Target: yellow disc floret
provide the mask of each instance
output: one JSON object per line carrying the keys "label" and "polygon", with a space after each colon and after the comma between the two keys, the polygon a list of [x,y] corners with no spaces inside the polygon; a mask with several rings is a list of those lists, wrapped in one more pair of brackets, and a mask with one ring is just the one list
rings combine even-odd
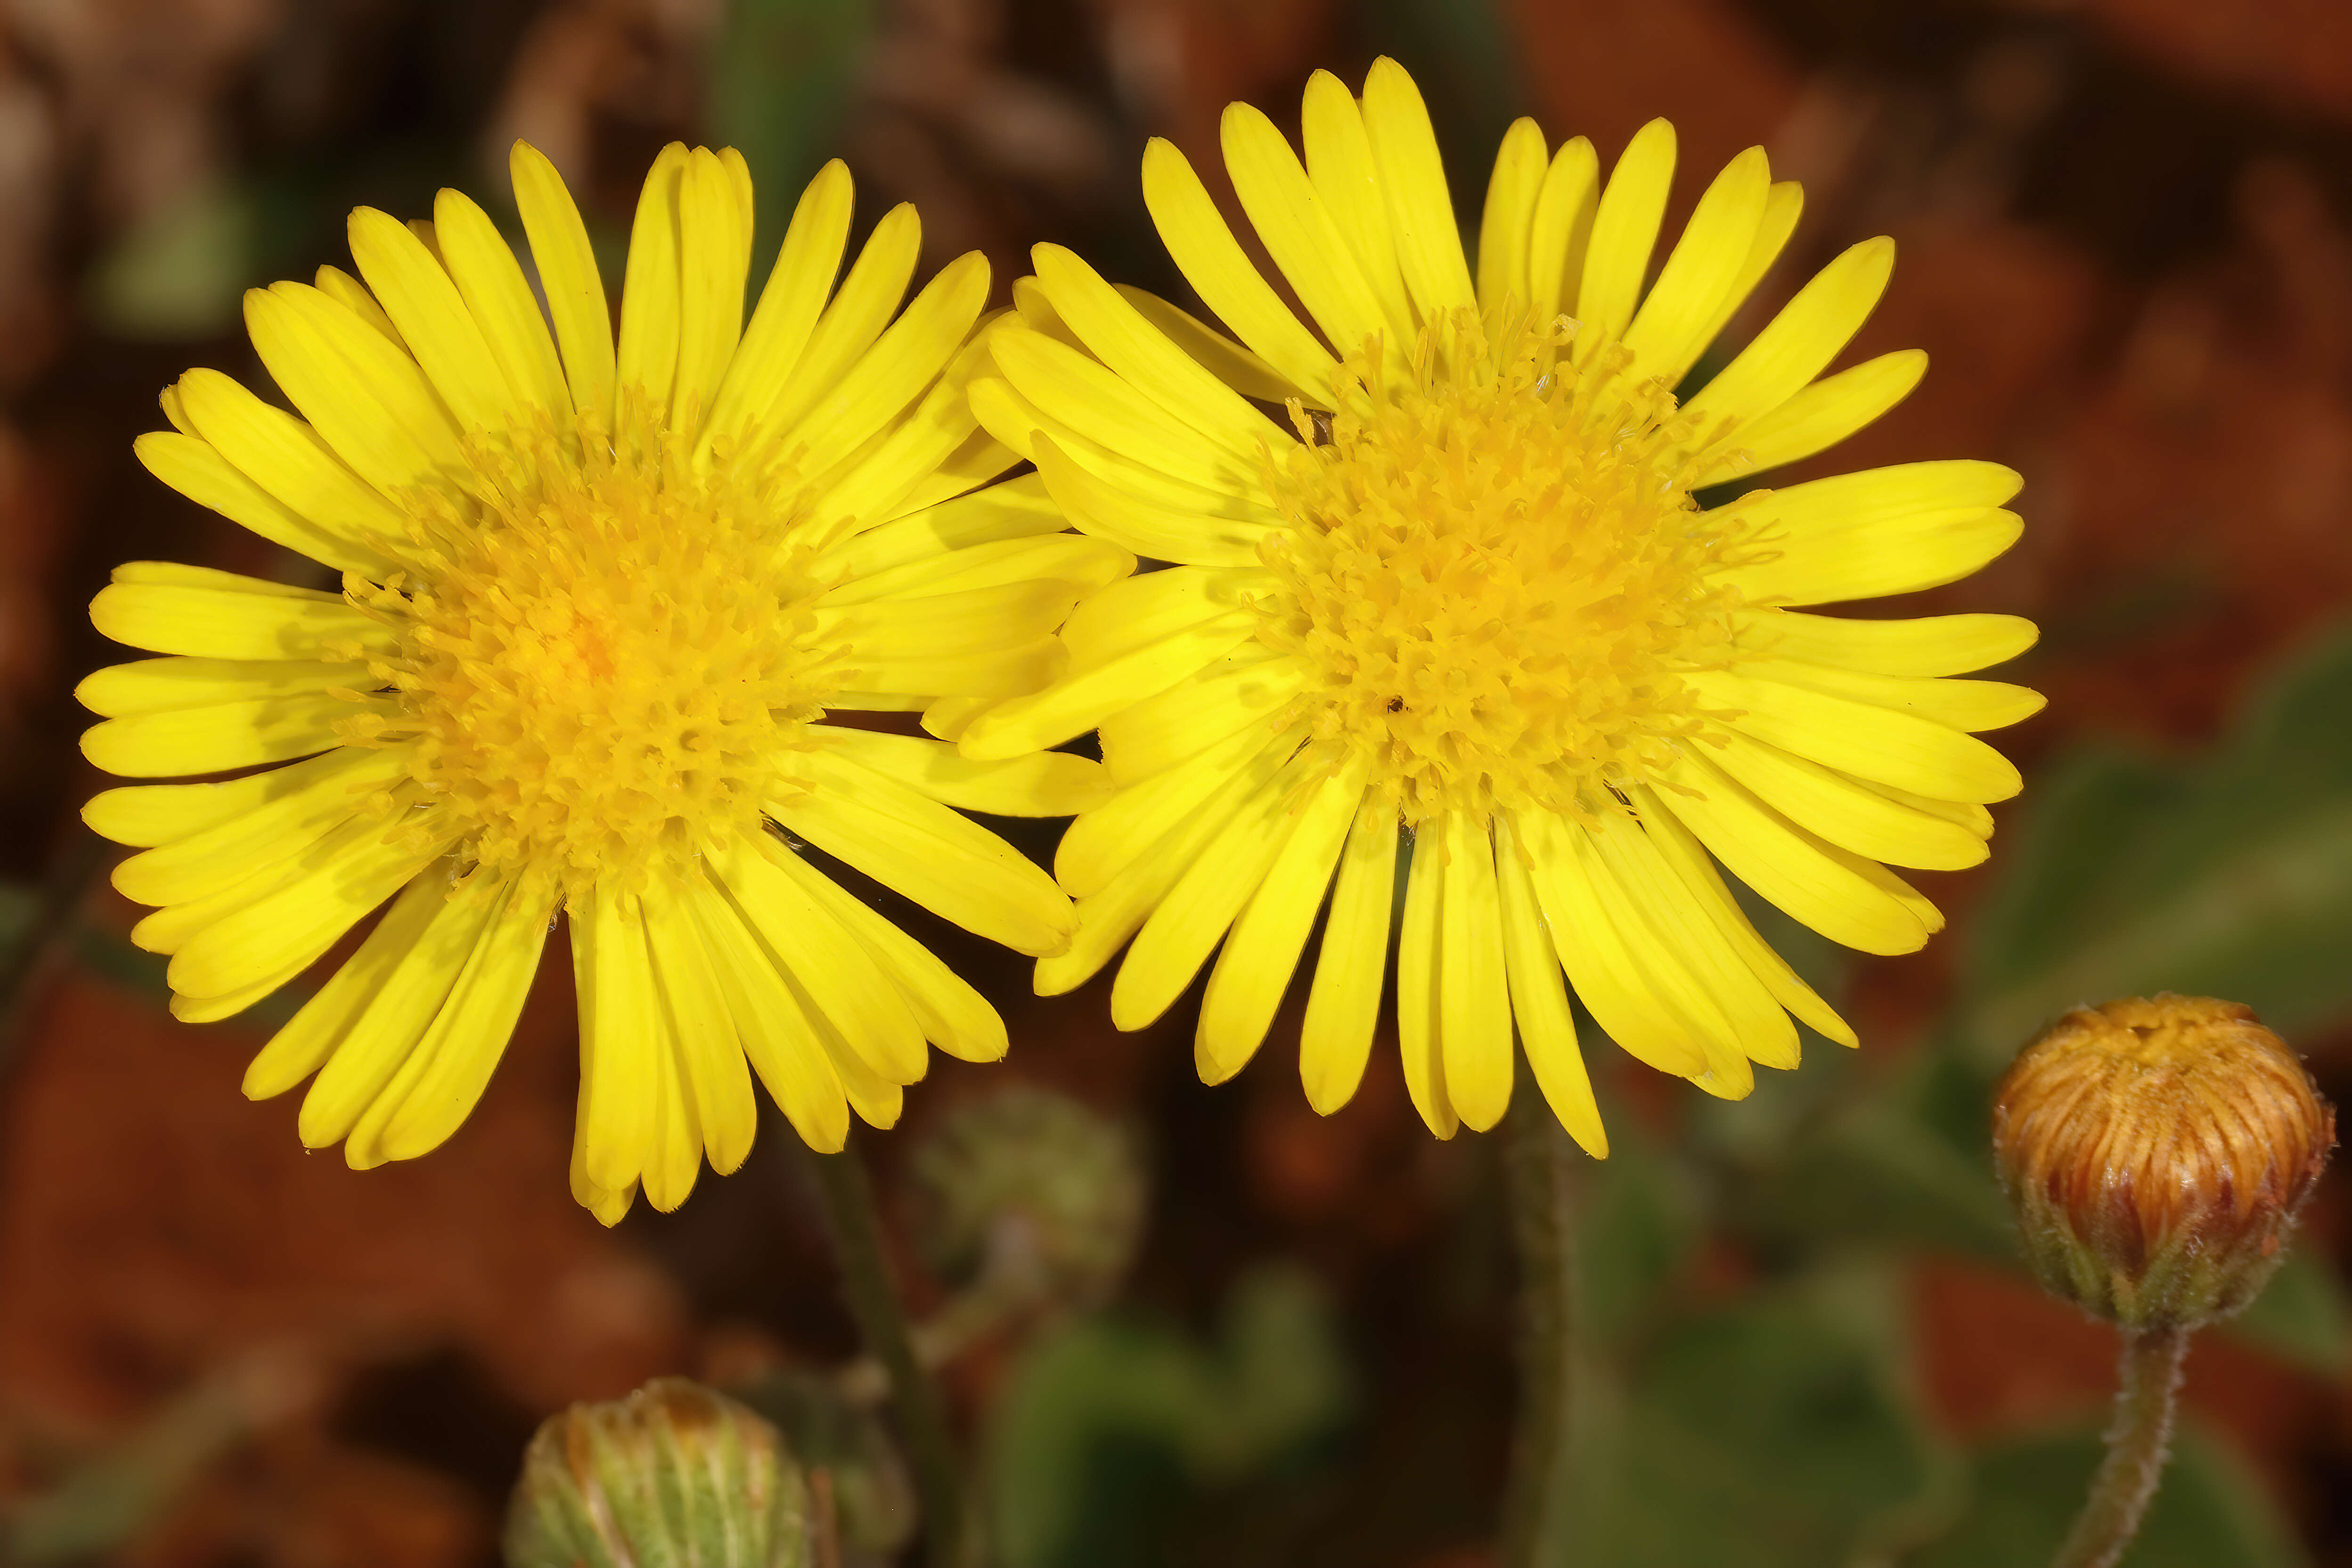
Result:
{"label": "yellow disc floret", "polygon": [[371,668],[401,699],[399,717],[355,723],[354,742],[410,744],[413,777],[461,832],[461,858],[488,871],[552,876],[571,896],[606,878],[626,888],[734,837],[760,832],[762,803],[793,793],[784,769],[838,682],[816,637],[806,550],[789,544],[792,485],[776,483],[764,466],[694,458],[690,446],[639,408],[625,412],[617,438],[596,418],[470,445],[465,488],[425,488],[412,499],[413,538],[403,551],[415,572],[382,585],[352,583],[350,595],[397,631],[400,651]]}
{"label": "yellow disc floret", "polygon": [[1532,805],[1584,817],[1611,805],[1611,787],[1644,779],[1695,727],[1699,711],[1680,674],[1727,661],[1735,598],[1705,580],[1739,529],[1726,512],[1702,512],[1691,495],[1690,442],[1668,390],[1654,383],[1622,386],[1622,351],[1602,351],[1580,366],[1563,350],[1570,331],[1506,331],[1493,345],[1467,312],[1423,331],[1410,365],[1384,379],[1376,344],[1356,361],[1328,422],[1292,407],[1303,442],[1274,464],[1270,485],[1288,528],[1268,555],[1278,582],[1261,639],[1302,659],[1310,681],[1295,711],[1333,761],[1355,760],[1408,824],[1456,809],[1484,819],[1495,809]]}

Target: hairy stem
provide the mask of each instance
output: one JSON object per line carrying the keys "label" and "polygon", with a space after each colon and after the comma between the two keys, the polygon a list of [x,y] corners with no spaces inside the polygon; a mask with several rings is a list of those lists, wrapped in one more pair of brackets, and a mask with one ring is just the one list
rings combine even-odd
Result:
{"label": "hairy stem", "polygon": [[888,1391],[921,1508],[927,1560],[932,1568],[970,1568],[978,1559],[978,1541],[966,1514],[957,1456],[941,1393],[917,1355],[908,1320],[890,1277],[881,1225],[867,1172],[854,1142],[840,1153],[811,1158],[842,1269],[844,1292],[868,1351],[887,1374]]}
{"label": "hairy stem", "polygon": [[2174,1328],[2124,1332],[2116,1413],[2106,1434],[2107,1452],[2094,1479],[2084,1508],[2052,1568],[2112,1568],[2136,1535],[2168,1457],[2176,1402],[2191,1330]]}
{"label": "hairy stem", "polygon": [[1501,1568],[1561,1568],[1573,1561],[1572,1405],[1577,1364],[1573,1149],[1541,1095],[1523,1082],[1507,1116],[1507,1187],[1520,1274],[1519,1345],[1521,1386],[1502,1521]]}

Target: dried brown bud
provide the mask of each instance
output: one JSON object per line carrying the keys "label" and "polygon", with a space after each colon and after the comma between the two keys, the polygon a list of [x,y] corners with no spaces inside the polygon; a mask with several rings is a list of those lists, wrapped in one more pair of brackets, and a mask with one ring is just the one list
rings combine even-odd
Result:
{"label": "dried brown bud", "polygon": [[2334,1115],[2294,1052],[2241,1004],[2165,994],[2072,1011],[2021,1051],[1997,1090],[1992,1136],[1999,1172],[2016,1212],[2026,1258],[2046,1288],[2132,1330],[2194,1326],[2236,1312],[2256,1296],[2284,1255],[2284,1246],[2334,1143]]}

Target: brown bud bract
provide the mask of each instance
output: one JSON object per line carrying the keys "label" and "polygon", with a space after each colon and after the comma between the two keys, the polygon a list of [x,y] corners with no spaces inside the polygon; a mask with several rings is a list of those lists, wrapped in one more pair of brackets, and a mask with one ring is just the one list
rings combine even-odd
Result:
{"label": "brown bud bract", "polygon": [[2241,1004],[2165,994],[2072,1011],[2023,1049],[1998,1088],[1992,1122],[1997,1167],[2016,1213],[2027,1260],[2046,1288],[2132,1330],[2195,1326],[2242,1310],[2267,1281],[2334,1143],[2334,1115],[2294,1052]]}

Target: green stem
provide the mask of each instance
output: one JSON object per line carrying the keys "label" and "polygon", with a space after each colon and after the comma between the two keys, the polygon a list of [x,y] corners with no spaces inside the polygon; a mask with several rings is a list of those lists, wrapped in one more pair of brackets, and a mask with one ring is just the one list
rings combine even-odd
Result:
{"label": "green stem", "polygon": [[1575,1153],[1566,1134],[1538,1092],[1523,1083],[1507,1117],[1508,1139],[1506,1153],[1509,1201],[1520,1268],[1519,1349],[1522,1383],[1502,1520],[1501,1568],[1559,1568],[1573,1560],[1573,1457],[1572,1403],[1577,1365],[1574,1193]]}
{"label": "green stem", "polygon": [[2112,1568],[2137,1533],[2168,1458],[2177,1396],[2191,1330],[2176,1328],[2124,1331],[2116,1415],[2106,1433],[2107,1450],[2080,1515],[2052,1568]]}
{"label": "green stem", "polygon": [[887,1373],[890,1398],[908,1456],[921,1510],[927,1558],[932,1568],[969,1568],[978,1558],[976,1533],[969,1530],[956,1452],[941,1393],[916,1354],[908,1321],[896,1291],[887,1260],[883,1233],[866,1169],[853,1142],[839,1154],[813,1156],[819,1189],[834,1236],[846,1299],[868,1351]]}

